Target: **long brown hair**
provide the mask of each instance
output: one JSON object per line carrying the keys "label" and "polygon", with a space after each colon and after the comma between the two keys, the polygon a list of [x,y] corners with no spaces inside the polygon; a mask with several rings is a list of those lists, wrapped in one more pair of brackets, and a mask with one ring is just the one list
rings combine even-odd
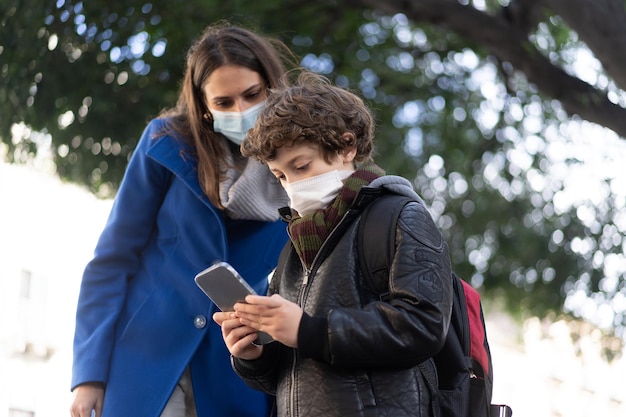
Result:
{"label": "long brown hair", "polygon": [[228,168],[225,164],[227,153],[231,151],[222,136],[214,132],[212,121],[204,118],[207,108],[202,88],[215,69],[228,64],[242,66],[258,73],[264,81],[267,88],[276,88],[285,84],[285,64],[294,65],[297,59],[285,44],[276,39],[260,35],[241,27],[222,22],[208,27],[188,50],[186,68],[180,93],[176,107],[163,112],[160,117],[170,117],[168,127],[178,138],[188,142],[197,158],[199,183],[208,198],[216,207],[223,208],[219,196],[219,183]]}

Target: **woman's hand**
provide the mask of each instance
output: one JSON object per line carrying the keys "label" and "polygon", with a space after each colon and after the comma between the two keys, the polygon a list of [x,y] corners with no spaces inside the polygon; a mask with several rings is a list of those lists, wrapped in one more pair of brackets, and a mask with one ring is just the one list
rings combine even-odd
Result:
{"label": "woman's hand", "polygon": [[73,390],[73,402],[70,408],[71,416],[74,417],[91,417],[93,409],[95,412],[95,417],[101,417],[104,395],[104,387],[102,383],[97,383],[85,383],[78,386]]}
{"label": "woman's hand", "polygon": [[234,312],[217,312],[213,314],[213,319],[217,324],[221,326],[223,339],[230,353],[235,357],[242,359],[249,360],[258,359],[261,355],[263,350],[262,346],[251,344],[257,337],[257,330],[242,324]]}
{"label": "woman's hand", "polygon": [[275,294],[270,297],[264,296],[251,295],[247,296],[244,303],[237,303],[234,307],[236,315],[241,324],[253,329],[265,332],[271,335],[273,339],[280,342],[289,347],[297,348],[298,331],[303,312],[300,306],[283,298],[279,294]]}

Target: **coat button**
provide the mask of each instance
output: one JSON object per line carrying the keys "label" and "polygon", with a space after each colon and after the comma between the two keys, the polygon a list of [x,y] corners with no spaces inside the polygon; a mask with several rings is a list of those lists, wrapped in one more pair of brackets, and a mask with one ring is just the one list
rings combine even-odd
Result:
{"label": "coat button", "polygon": [[207,323],[207,320],[205,316],[203,315],[197,315],[194,319],[194,325],[197,329],[201,329],[205,327]]}

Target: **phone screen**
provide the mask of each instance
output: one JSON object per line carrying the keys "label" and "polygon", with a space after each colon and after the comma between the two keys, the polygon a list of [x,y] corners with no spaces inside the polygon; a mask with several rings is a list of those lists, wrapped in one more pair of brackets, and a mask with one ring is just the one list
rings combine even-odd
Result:
{"label": "phone screen", "polygon": [[197,274],[195,278],[195,282],[204,293],[223,311],[233,311],[234,304],[238,302],[244,302],[246,294],[257,294],[232,266],[225,262],[219,262]]}
{"label": "phone screen", "polygon": [[[217,306],[222,311],[233,311],[235,302],[245,302],[245,297],[250,294],[257,294],[254,290],[240,275],[232,266],[225,262],[217,262],[195,276],[195,281],[198,286]],[[258,332],[259,337],[254,344],[263,344],[271,342],[273,339],[267,334],[263,332]]]}

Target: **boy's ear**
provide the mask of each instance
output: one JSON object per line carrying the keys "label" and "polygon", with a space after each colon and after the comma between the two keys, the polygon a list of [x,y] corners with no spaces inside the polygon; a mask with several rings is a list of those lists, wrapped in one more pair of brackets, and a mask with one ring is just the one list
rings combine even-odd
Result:
{"label": "boy's ear", "polygon": [[355,135],[351,132],[344,132],[341,136],[341,137],[346,143],[349,147],[355,147],[356,143],[356,139]]}
{"label": "boy's ear", "polygon": [[343,150],[340,154],[342,158],[344,163],[352,163],[355,157],[357,152],[356,143],[356,139],[353,133],[349,132],[346,132],[341,135],[341,139],[345,140],[348,147]]}

